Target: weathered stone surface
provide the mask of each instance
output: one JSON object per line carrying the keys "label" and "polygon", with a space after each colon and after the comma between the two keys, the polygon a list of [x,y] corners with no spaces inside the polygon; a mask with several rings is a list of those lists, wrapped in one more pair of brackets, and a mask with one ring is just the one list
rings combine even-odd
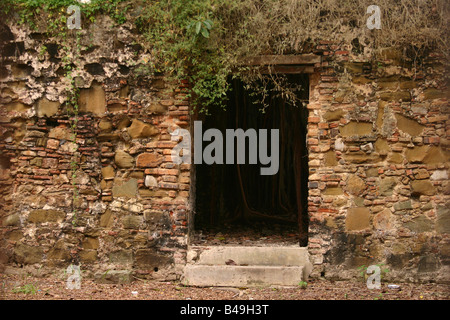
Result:
{"label": "weathered stone surface", "polygon": [[141,153],[137,158],[136,163],[137,167],[142,167],[140,168],[147,167],[156,167],[161,163],[163,159],[162,156],[156,153]]}
{"label": "weathered stone surface", "polygon": [[145,186],[148,187],[157,187],[158,185],[158,183],[155,177],[148,175],[145,178]]}
{"label": "weathered stone surface", "polygon": [[112,192],[114,197],[126,197],[131,198],[136,197],[137,193],[138,186],[137,181],[136,179],[132,178],[125,182],[121,179],[116,178],[114,182],[114,187],[113,185]]}
{"label": "weathered stone surface", "polygon": [[388,177],[381,180],[380,181],[378,185],[378,187],[380,194],[384,196],[388,196],[392,195],[393,191],[393,190],[397,184],[397,182],[396,178],[392,177]]}
{"label": "weathered stone surface", "polygon": [[124,217],[123,217],[121,221],[124,229],[139,229],[139,228],[143,221],[143,217],[142,216],[128,215]]}
{"label": "weathered stone surface", "polygon": [[348,209],[346,218],[345,222],[346,230],[349,231],[354,231],[363,230],[370,227],[370,212],[368,208],[360,207],[356,208],[350,208]]}
{"label": "weathered stone surface", "polygon": [[62,263],[70,261],[71,258],[68,247],[65,245],[64,241],[60,240],[55,243],[52,249],[50,249],[46,256],[47,256],[47,259],[61,261]]}
{"label": "weathered stone surface", "polygon": [[133,263],[133,255],[132,250],[120,250],[109,253],[109,260],[111,263],[115,263],[121,265],[128,265]]}
{"label": "weathered stone surface", "polygon": [[387,160],[388,162],[398,164],[402,164],[404,160],[404,158],[402,154],[395,152],[393,152],[388,155]]}
{"label": "weathered stone surface", "polygon": [[336,157],[336,155],[334,151],[330,150],[331,151],[326,152],[324,158],[324,162],[325,166],[336,166],[338,163]]}
{"label": "weathered stone surface", "polygon": [[439,268],[439,260],[432,254],[424,256],[420,259],[420,260],[418,264],[418,271],[419,273],[426,272],[434,272],[438,270]]}
{"label": "weathered stone surface", "polygon": [[390,148],[388,142],[387,144],[387,140],[382,138],[378,138],[375,143],[374,145],[376,152],[377,152],[381,155],[386,155],[390,152]]}
{"label": "weathered stone surface", "polygon": [[430,146],[424,145],[426,146],[419,146],[406,150],[405,155],[407,160],[412,163],[416,163],[437,164],[447,162],[448,158],[445,153],[441,148],[434,146]]}
{"label": "weathered stone surface", "polygon": [[43,257],[43,248],[39,246],[31,246],[21,243],[19,243],[15,246],[14,251],[14,259],[17,263],[30,264],[40,263],[42,261]]}
{"label": "weathered stone surface", "polygon": [[104,272],[95,275],[96,281],[97,283],[106,284],[128,284],[133,282],[133,278],[132,273],[130,270],[109,270]]}
{"label": "weathered stone surface", "polygon": [[371,164],[379,162],[381,159],[378,153],[371,152],[373,153],[368,154],[362,151],[357,151],[359,152],[353,152],[344,154],[343,157],[344,158],[346,162],[357,164],[366,163],[371,163]]}
{"label": "weathered stone surface", "polygon": [[434,88],[431,88],[424,90],[424,98],[425,100],[436,99],[446,98],[447,96],[447,94],[443,91]]}
{"label": "weathered stone surface", "polygon": [[8,216],[3,220],[3,226],[19,226],[21,222],[20,219],[20,215],[18,214],[12,214]]}
{"label": "weathered stone surface", "polygon": [[327,121],[336,121],[340,119],[345,115],[345,111],[341,109],[336,109],[338,110],[330,110],[326,112],[323,116],[323,118]]}
{"label": "weathered stone surface", "polygon": [[374,216],[373,221],[374,228],[379,230],[386,231],[392,229],[392,224],[391,219],[392,221],[392,215],[390,210],[389,209],[385,209]]}
{"label": "weathered stone surface", "polygon": [[66,213],[62,211],[54,210],[50,210],[41,209],[33,211],[29,214],[28,221],[34,223],[55,222],[60,222],[64,220],[66,216]]}
{"label": "weathered stone surface", "polygon": [[101,171],[103,179],[108,180],[113,179],[115,176],[115,171],[113,167],[111,166],[106,166],[101,169]]}
{"label": "weathered stone surface", "polygon": [[94,263],[97,259],[97,251],[95,250],[85,250],[87,249],[80,251],[79,254],[80,260],[85,263]]}
{"label": "weathered stone surface", "polygon": [[111,210],[107,209],[109,210],[104,211],[106,212],[100,216],[100,227],[109,228],[111,227],[114,221],[114,217]]}
{"label": "weathered stone surface", "polygon": [[99,241],[97,237],[87,237],[83,240],[82,245],[83,249],[98,249],[99,247]]}
{"label": "weathered stone surface", "polygon": [[117,150],[114,158],[116,165],[120,168],[132,168],[134,165],[134,161],[135,163],[134,157],[133,157],[126,152],[121,150]]}
{"label": "weathered stone surface", "polygon": [[11,103],[7,103],[5,107],[7,111],[23,112],[29,110],[31,106],[25,104],[21,102],[13,102]]}
{"label": "weathered stone surface", "polygon": [[405,228],[406,227],[412,231],[418,233],[431,231],[432,228],[430,220],[424,216],[420,216],[418,217],[413,219],[405,224]]}
{"label": "weathered stone surface", "polygon": [[443,233],[450,234],[450,208],[447,202],[447,205],[443,206],[438,206],[437,209],[437,213],[436,228],[437,232],[443,234]]}
{"label": "weathered stone surface", "polygon": [[410,210],[412,209],[412,205],[411,200],[405,200],[407,201],[398,202],[394,204],[394,210],[397,211]]}
{"label": "weathered stone surface", "polygon": [[435,170],[431,176],[430,175],[430,180],[435,181],[443,180],[447,180],[448,179],[448,175],[447,170]]}
{"label": "weathered stone surface", "polygon": [[410,119],[402,115],[398,114],[395,115],[397,122],[397,126],[402,132],[407,133],[412,136],[417,136],[421,135],[425,127],[417,122],[417,121]]}
{"label": "weathered stone surface", "polygon": [[73,140],[73,134],[70,128],[69,128],[65,126],[59,126],[50,130],[48,137],[50,138],[62,140]]}
{"label": "weathered stone surface", "polygon": [[328,187],[324,190],[323,194],[326,195],[339,195],[343,194],[343,192],[342,188],[338,187]]}
{"label": "weathered stone surface", "polygon": [[346,189],[350,194],[354,195],[358,195],[362,194],[366,187],[366,183],[361,178],[356,175],[351,175],[347,180],[346,185]]}
{"label": "weathered stone surface", "polygon": [[135,260],[136,264],[141,268],[157,271],[159,269],[167,266],[173,263],[173,259],[165,255],[158,253],[152,249],[140,249],[136,251]]}
{"label": "weathered stone surface", "polygon": [[385,92],[380,94],[380,96],[381,100],[388,101],[397,101],[401,100],[404,102],[411,101],[411,96],[409,92],[407,91],[398,91],[396,92]]}
{"label": "weathered stone surface", "polygon": [[106,99],[105,92],[102,86],[94,81],[90,89],[81,89],[79,96],[79,112],[89,112],[99,116],[103,115],[106,111]]}
{"label": "weathered stone surface", "polygon": [[103,132],[111,132],[113,127],[112,123],[109,121],[105,119],[101,119],[103,120],[100,120],[99,125],[98,123],[99,129]]}
{"label": "weathered stone surface", "polygon": [[416,180],[411,182],[411,185],[412,195],[416,196],[423,195],[433,195],[436,193],[436,189],[433,185],[429,180]]}
{"label": "weathered stone surface", "polygon": [[147,112],[149,113],[153,113],[160,114],[165,113],[167,111],[167,107],[157,102],[150,104],[148,108],[147,107]]}
{"label": "weathered stone surface", "polygon": [[343,137],[359,136],[368,135],[372,133],[373,125],[371,124],[373,123],[352,121],[342,127],[340,127],[340,132]]}
{"label": "weathered stone surface", "polygon": [[130,127],[128,127],[128,133],[131,137],[133,139],[142,138],[146,138],[150,137],[159,133],[158,129],[152,125],[146,123],[136,119],[134,119]]}
{"label": "weathered stone surface", "polygon": [[58,112],[60,105],[60,103],[56,101],[51,101],[44,97],[39,100],[36,106],[36,110],[38,117],[49,117],[54,116]]}

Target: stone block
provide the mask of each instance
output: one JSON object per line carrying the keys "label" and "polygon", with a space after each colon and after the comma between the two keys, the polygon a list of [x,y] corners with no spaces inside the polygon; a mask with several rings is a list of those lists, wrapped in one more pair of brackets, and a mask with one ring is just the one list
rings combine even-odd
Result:
{"label": "stone block", "polygon": [[343,137],[360,136],[373,134],[372,133],[373,126],[372,123],[364,122],[350,121],[349,123],[344,126],[340,128],[340,132]]}
{"label": "stone block", "polygon": [[124,229],[139,229],[143,221],[143,217],[141,216],[127,215],[121,219],[122,223]]}
{"label": "stone block", "polygon": [[436,228],[437,232],[441,234],[445,233],[449,234],[450,232],[450,210],[448,204],[444,206],[438,206],[437,209],[437,213]]}
{"label": "stone block", "polygon": [[363,179],[362,179],[356,175],[350,175],[346,182],[346,189],[350,194],[354,195],[358,195],[362,194],[366,187],[366,184]]}
{"label": "stone block", "polygon": [[37,102],[36,108],[37,116],[40,117],[51,117],[58,113],[59,108],[61,104],[57,101],[51,101],[44,97]]}
{"label": "stone block", "polygon": [[65,219],[66,215],[66,213],[62,211],[54,210],[38,209],[40,210],[35,210],[31,212],[30,213],[28,217],[28,221],[32,223],[36,223],[55,222],[61,222]]}
{"label": "stone block", "polygon": [[417,122],[416,120],[410,119],[402,115],[398,114],[395,115],[397,121],[397,125],[398,129],[405,133],[409,133],[408,134],[413,137],[421,135],[425,127]]}
{"label": "stone block", "polygon": [[136,119],[135,118],[132,122],[131,126],[127,129],[128,133],[132,139],[142,138],[146,138],[150,137],[159,133],[158,129],[152,125],[146,123]]}
{"label": "stone block", "polygon": [[158,165],[162,163],[163,159],[164,158],[160,155],[156,153],[141,153],[137,158],[136,162],[136,166],[141,168],[150,167],[155,167],[160,166]]}
{"label": "stone block", "polygon": [[21,243],[19,243],[15,246],[14,251],[14,259],[17,263],[28,264],[40,263],[42,261],[43,257],[43,248],[39,246],[31,246]]}
{"label": "stone block", "polygon": [[94,82],[91,87],[92,88],[86,89],[81,89],[79,96],[79,112],[87,112],[92,113],[95,115],[102,116],[106,111],[106,97],[105,92],[101,84]]}
{"label": "stone block", "polygon": [[122,150],[117,150],[114,158],[116,165],[120,168],[132,168],[134,165],[134,161],[135,163],[134,157],[133,157],[126,152]]}
{"label": "stone block", "polygon": [[135,258],[135,262],[137,266],[144,269],[153,270],[157,271],[160,268],[165,267],[173,263],[173,258],[159,253],[152,249],[140,249],[136,251]]}
{"label": "stone block", "polygon": [[415,196],[426,195],[430,196],[436,194],[436,189],[433,185],[429,180],[416,180],[411,182],[411,187],[412,195]]}
{"label": "stone block", "polygon": [[359,207],[357,208],[350,208],[348,209],[346,218],[345,222],[345,226],[347,231],[357,231],[366,229],[370,227],[370,212],[368,208],[363,207]]}
{"label": "stone block", "polygon": [[138,188],[137,180],[133,178],[132,178],[125,182],[121,179],[116,178],[114,182],[114,185],[112,189],[113,197],[125,197],[132,198],[136,197]]}

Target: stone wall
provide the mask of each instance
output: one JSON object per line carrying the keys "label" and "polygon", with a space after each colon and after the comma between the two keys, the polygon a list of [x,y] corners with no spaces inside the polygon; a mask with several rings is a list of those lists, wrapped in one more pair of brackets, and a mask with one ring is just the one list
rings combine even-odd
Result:
{"label": "stone wall", "polygon": [[[178,279],[185,262],[189,226],[191,175],[190,165],[171,163],[170,152],[176,142],[171,141],[170,131],[177,126],[189,129],[190,117],[187,84],[175,85],[162,75],[148,76],[149,52],[140,45],[140,35],[128,24],[117,27],[107,18],[100,19],[83,31],[81,58],[77,61],[75,82],[81,90],[79,100],[80,109],[76,145],[71,141],[70,120],[66,105],[68,83],[62,68],[61,43],[40,32],[12,25],[1,28],[0,88],[1,92],[0,191],[1,242],[0,261],[10,271],[22,268],[29,272],[63,270],[71,263],[81,263],[81,269],[100,279],[131,279],[131,275],[159,279]],[[313,276],[344,278],[357,276],[359,266],[384,263],[389,270],[388,277],[399,280],[427,280],[448,281],[449,247],[449,120],[446,70],[439,56],[428,55],[419,68],[393,50],[382,50],[382,60],[375,63],[349,46],[339,47],[330,42],[323,42],[313,51],[322,58],[310,76],[310,93],[307,143],[309,154],[309,251],[314,265]],[[73,182],[70,170],[76,154],[77,174]],[[79,198],[73,199],[74,184],[79,192]]]}
{"label": "stone wall", "polygon": [[[184,85],[175,86],[156,73],[149,76],[145,69],[150,55],[139,44],[139,36],[129,24],[116,28],[108,18],[102,18],[83,31],[81,58],[76,61],[75,83],[80,89],[78,102],[80,111],[76,128],[77,136],[74,144],[70,125],[74,118],[67,110],[66,104],[68,83],[62,65],[62,44],[55,39],[47,39],[45,33],[12,26],[2,26],[1,104],[1,164],[2,200],[0,206],[2,221],[2,262],[10,268],[24,268],[29,271],[64,270],[72,263],[81,264],[81,269],[102,279],[117,277],[130,279],[132,269],[134,275],[148,278],[173,279],[179,276],[186,249],[187,216],[190,182],[190,169],[188,164],[175,165],[171,160],[170,151],[177,142],[171,140],[170,130],[189,127],[189,107]],[[73,163],[77,165],[75,181],[71,180]],[[74,184],[79,196],[73,197]]]}
{"label": "stone wall", "polygon": [[353,52],[351,47],[338,47],[329,42],[322,42],[317,49],[323,56],[322,64],[316,68],[317,72],[312,78],[309,110],[308,141],[310,175],[309,180],[309,200],[310,230],[309,249],[315,265],[314,273],[331,277],[344,278],[356,276],[358,267],[384,263],[389,272],[386,276],[398,280],[424,280],[448,281],[450,216],[449,205],[450,184],[448,179],[449,159],[449,135],[448,79],[441,57],[430,55],[423,60],[423,65],[415,68],[412,60],[400,59],[402,54],[391,49],[381,50],[381,60],[374,64]]}

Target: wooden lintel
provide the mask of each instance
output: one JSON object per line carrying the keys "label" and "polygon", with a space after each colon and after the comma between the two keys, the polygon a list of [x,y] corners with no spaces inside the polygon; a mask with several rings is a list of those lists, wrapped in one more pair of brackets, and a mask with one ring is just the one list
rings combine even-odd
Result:
{"label": "wooden lintel", "polygon": [[312,65],[316,63],[320,63],[321,59],[320,56],[313,54],[303,54],[301,55],[270,55],[258,56],[251,59],[244,64],[249,65],[280,65]]}
{"label": "wooden lintel", "polygon": [[269,74],[269,73],[273,74],[277,73],[286,74],[297,74],[314,73],[314,67],[310,65],[275,65],[273,66],[264,66],[261,71],[264,74]]}

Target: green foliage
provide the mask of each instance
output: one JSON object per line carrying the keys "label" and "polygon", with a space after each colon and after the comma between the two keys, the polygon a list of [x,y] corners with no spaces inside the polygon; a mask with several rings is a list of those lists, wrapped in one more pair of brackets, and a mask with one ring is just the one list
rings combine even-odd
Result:
{"label": "green foliage", "polygon": [[38,292],[38,288],[33,284],[25,284],[25,285],[13,288],[12,291],[13,293],[17,293],[32,294],[34,295]]}
{"label": "green foliage", "polygon": [[80,7],[85,18],[89,21],[94,21],[96,15],[101,13],[109,15],[113,20],[120,24],[126,21],[125,15],[128,7],[119,5],[126,0],[91,0],[90,3],[81,3],[75,0],[2,0],[0,4],[0,11],[4,11],[8,16],[12,11],[18,14],[18,20],[19,24],[28,23],[32,28],[36,28],[40,25],[47,25],[47,30],[52,32],[56,30],[62,31],[66,22],[66,10],[71,5],[76,5]]}
{"label": "green foliage", "polygon": [[301,289],[306,289],[307,287],[307,282],[305,281],[300,281],[299,284],[298,284]]}
{"label": "green foliage", "polygon": [[[247,59],[258,55],[309,54],[321,40],[335,40],[350,47],[356,38],[358,45],[357,52],[371,53],[373,60],[379,60],[382,48],[393,47],[404,53],[403,59],[416,67],[417,57],[434,51],[448,57],[448,43],[450,4],[445,0],[379,0],[376,4],[381,8],[381,29],[369,30],[365,24],[370,15],[366,11],[368,6],[374,3],[370,0],[317,0],[313,1],[279,0],[140,0],[134,2],[130,0],[93,0],[88,4],[82,4],[72,0],[1,0],[0,11],[17,13],[19,23],[27,23],[32,26],[45,25],[50,33],[62,36],[68,33],[65,25],[67,17],[66,9],[71,3],[81,7],[83,23],[94,22],[97,14],[106,14],[119,24],[129,21],[134,23],[137,29],[146,37],[142,45],[152,53],[152,61],[148,61],[148,67],[140,66],[139,70],[150,75],[154,72],[162,72],[174,79],[188,81],[191,87],[189,91],[191,102],[201,112],[208,112],[212,107],[225,105],[229,76],[239,77],[252,90],[263,97],[273,88],[289,99],[295,98],[280,77],[265,74],[257,67],[244,66]],[[384,65],[375,63],[381,70]]]}

